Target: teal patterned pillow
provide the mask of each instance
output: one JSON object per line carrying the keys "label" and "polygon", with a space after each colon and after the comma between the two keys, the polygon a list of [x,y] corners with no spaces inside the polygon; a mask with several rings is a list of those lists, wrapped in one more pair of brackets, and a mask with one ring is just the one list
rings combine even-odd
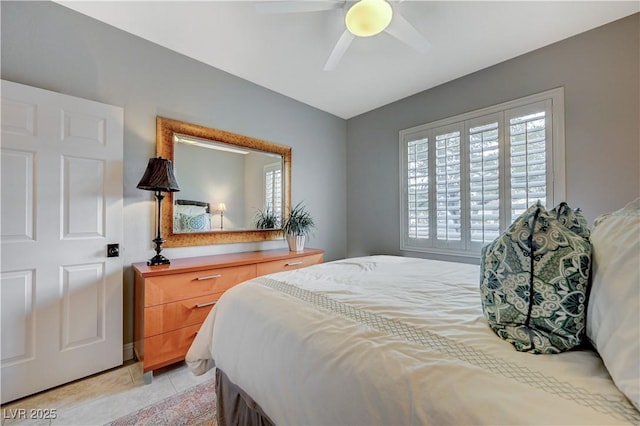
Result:
{"label": "teal patterned pillow", "polygon": [[207,231],[211,230],[210,215],[205,213],[205,214],[190,215],[179,213],[180,230],[183,232],[200,232]]}
{"label": "teal patterned pillow", "polygon": [[555,216],[549,213],[538,203],[532,206],[525,212],[497,239],[482,249],[480,287],[484,314],[492,330],[501,338],[513,344],[518,351],[537,353],[557,353],[569,350],[581,343],[585,330],[586,295],[590,272],[591,246],[588,240],[564,226]]}
{"label": "teal patterned pillow", "polygon": [[579,208],[575,210],[568,206],[567,202],[562,202],[548,213],[553,216],[564,226],[570,230],[580,235],[585,239],[589,239],[590,235],[590,230],[586,219],[582,214]]}

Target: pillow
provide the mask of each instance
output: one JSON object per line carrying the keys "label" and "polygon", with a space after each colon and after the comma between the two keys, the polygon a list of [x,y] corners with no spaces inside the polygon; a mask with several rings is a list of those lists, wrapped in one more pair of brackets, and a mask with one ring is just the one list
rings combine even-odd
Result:
{"label": "pillow", "polygon": [[179,214],[180,230],[184,232],[200,232],[207,231],[211,230],[210,214],[203,214],[192,215],[184,214]]}
{"label": "pillow", "polygon": [[615,384],[629,399],[640,410],[640,197],[620,210],[597,218],[592,231],[591,240],[593,247],[593,262],[592,281],[587,312],[587,336],[599,353]]}
{"label": "pillow", "polygon": [[586,293],[590,270],[591,245],[587,240],[564,226],[538,203],[528,209],[497,239],[482,249],[480,284],[483,312],[493,331],[501,338],[513,344],[518,351],[537,353],[557,353],[569,350],[581,343],[585,329]]}
{"label": "pillow", "polygon": [[586,239],[589,239],[590,235],[590,230],[586,220],[579,209],[574,210],[570,208],[566,202],[562,202],[553,209],[549,211],[549,214],[555,217],[562,225]]}
{"label": "pillow", "polygon": [[182,231],[180,218],[180,214],[175,212],[175,210],[174,209],[173,224],[173,231],[176,232],[180,232]]}

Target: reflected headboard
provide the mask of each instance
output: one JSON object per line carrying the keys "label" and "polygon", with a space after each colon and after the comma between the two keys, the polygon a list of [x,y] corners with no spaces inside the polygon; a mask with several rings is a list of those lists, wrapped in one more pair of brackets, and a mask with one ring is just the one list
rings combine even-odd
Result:
{"label": "reflected headboard", "polygon": [[205,209],[206,213],[210,213],[210,203],[206,202],[190,200],[185,200],[180,199],[176,200],[176,205],[192,205],[194,206],[205,207]]}

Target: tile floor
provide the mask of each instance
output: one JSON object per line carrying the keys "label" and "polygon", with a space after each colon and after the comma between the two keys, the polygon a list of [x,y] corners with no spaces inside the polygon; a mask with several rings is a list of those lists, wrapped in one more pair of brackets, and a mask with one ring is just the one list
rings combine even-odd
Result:
{"label": "tile floor", "polygon": [[[214,377],[214,369],[201,376],[194,376],[183,362],[155,371],[152,384],[144,385],[141,369],[139,363],[127,363],[122,367],[114,369],[47,391],[2,406],[2,426],[17,425],[51,425],[80,426],[101,425],[187,389]],[[55,419],[46,420],[26,419],[32,411],[37,409],[48,410],[55,410]]]}

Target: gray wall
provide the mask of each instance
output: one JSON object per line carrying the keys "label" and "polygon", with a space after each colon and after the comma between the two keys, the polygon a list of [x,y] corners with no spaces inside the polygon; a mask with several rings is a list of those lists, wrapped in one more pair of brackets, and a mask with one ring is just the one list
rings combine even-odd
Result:
{"label": "gray wall", "polygon": [[[1,79],[124,107],[124,239],[121,243],[124,263],[125,302],[124,343],[132,341],[132,306],[133,300],[131,263],[145,261],[153,256],[152,243],[154,236],[154,201],[150,192],[138,190],[136,186],[144,171],[149,157],[155,156],[155,121],[157,115],[188,121],[274,142],[292,147],[292,202],[304,201],[316,220],[317,229],[309,242],[310,246],[326,249],[326,260],[342,258],[346,252],[346,121],[310,107],[121,31],[51,2],[13,2],[1,1]],[[284,240],[259,244],[239,244],[167,249],[162,253],[171,258],[268,248],[286,247]]]}
{"label": "gray wall", "polygon": [[[640,87],[640,13],[532,52],[350,119],[347,128],[347,185],[348,203],[347,207],[348,257],[379,253],[400,254],[399,177],[399,130],[441,119],[561,86],[565,87],[566,199],[570,206],[581,207],[590,224],[597,215],[619,208],[640,195]],[[413,251],[406,255],[428,257]]]}

